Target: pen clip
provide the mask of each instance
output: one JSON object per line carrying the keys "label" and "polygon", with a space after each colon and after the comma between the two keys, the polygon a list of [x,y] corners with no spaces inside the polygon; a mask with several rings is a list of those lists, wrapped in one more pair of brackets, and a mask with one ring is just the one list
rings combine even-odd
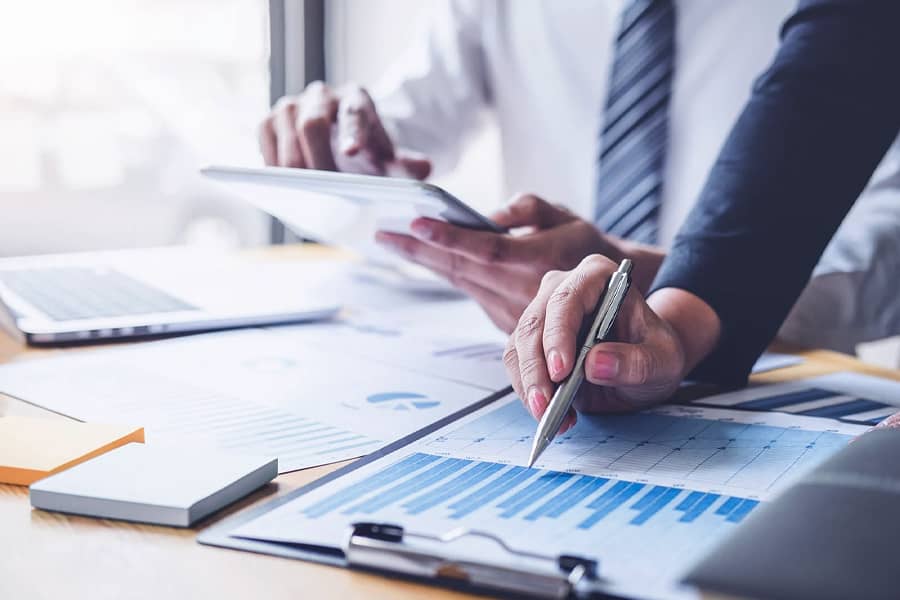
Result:
{"label": "pen clip", "polygon": [[[500,592],[540,597],[561,598],[588,595],[599,582],[597,561],[572,555],[550,556],[513,549],[493,533],[460,527],[441,535],[405,531],[403,527],[391,524],[361,522],[353,524],[345,546],[345,555],[350,566],[399,573],[449,583],[463,583]],[[434,545],[448,545],[463,538],[481,539],[498,546],[511,558],[518,559],[519,566],[507,566],[456,557],[434,549]],[[524,567],[525,562],[532,563],[528,568]]]}
{"label": "pen clip", "polygon": [[609,340],[613,325],[624,302],[631,285],[632,262],[628,259],[624,259],[617,271],[612,274],[594,312],[595,317],[584,339],[583,347],[588,348],[597,343]]}

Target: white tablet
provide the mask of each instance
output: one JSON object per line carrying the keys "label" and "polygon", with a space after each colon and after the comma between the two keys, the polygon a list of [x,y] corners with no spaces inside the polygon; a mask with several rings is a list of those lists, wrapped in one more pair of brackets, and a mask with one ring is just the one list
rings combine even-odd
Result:
{"label": "white tablet", "polygon": [[203,175],[224,184],[239,197],[275,217],[304,238],[351,249],[377,264],[399,268],[404,274],[422,278],[422,270],[410,269],[407,263],[374,242],[375,231],[381,230],[408,233],[410,221],[422,216],[442,220],[463,227],[480,230],[502,232],[502,228],[448,192],[432,184],[408,179],[381,177],[326,171],[274,167],[254,168],[223,166],[210,166],[200,170]]}

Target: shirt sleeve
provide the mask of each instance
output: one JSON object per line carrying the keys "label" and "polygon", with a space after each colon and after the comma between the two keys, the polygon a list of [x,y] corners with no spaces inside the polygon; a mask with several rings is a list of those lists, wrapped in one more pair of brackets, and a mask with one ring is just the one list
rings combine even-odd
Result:
{"label": "shirt sleeve", "polygon": [[900,46],[896,25],[900,20],[900,3],[892,0],[803,0],[783,27],[781,46],[769,69],[755,83],[751,96],[715,163],[698,202],[680,231],[653,287],[685,289],[703,299],[717,312],[723,326],[719,344],[691,376],[696,379],[731,386],[744,384],[756,358],[770,342],[808,280],[815,263],[900,129],[900,78],[893,76]]}
{"label": "shirt sleeve", "polygon": [[374,88],[374,96],[379,113],[397,145],[426,155],[432,160],[435,175],[451,170],[458,160],[467,137],[479,124],[490,97],[482,33],[484,20],[490,18],[488,12],[493,4],[476,0],[445,0],[434,5],[429,16],[428,26],[416,42]]}
{"label": "shirt sleeve", "polygon": [[900,173],[897,169],[900,158],[897,154],[898,145],[896,141],[889,157],[878,170],[890,171],[889,175],[870,182],[838,229],[813,272],[813,277],[793,307],[778,333],[779,339],[802,346],[828,348],[850,353],[855,351],[857,344],[900,334],[900,303],[897,299],[897,278],[900,273]]}

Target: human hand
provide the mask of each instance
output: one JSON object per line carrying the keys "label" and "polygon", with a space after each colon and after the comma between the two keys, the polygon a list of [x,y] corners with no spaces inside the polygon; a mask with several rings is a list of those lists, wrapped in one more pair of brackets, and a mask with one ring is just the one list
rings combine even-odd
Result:
{"label": "human hand", "polygon": [[517,234],[501,234],[465,229],[432,219],[420,218],[411,224],[413,236],[379,231],[375,240],[401,255],[432,270],[475,299],[499,328],[507,333],[513,330],[522,312],[538,291],[542,277],[548,271],[574,268],[587,254],[600,253],[620,259],[629,256],[635,263],[635,283],[640,290],[649,285],[664,256],[663,252],[652,247],[633,244],[602,233],[593,225],[564,208],[553,205],[535,195],[521,195],[506,208],[490,216],[499,225],[507,229],[527,228]]}
{"label": "human hand", "polygon": [[[613,331],[616,342],[598,343],[589,353],[585,362],[585,380],[574,407],[581,412],[628,412],[652,406],[668,399],[677,388],[685,375],[717,342],[720,324],[714,312],[695,296],[682,290],[667,289],[654,293],[646,303],[639,291],[632,286],[619,312]],[[592,315],[611,275],[619,266],[607,257],[594,255],[586,258],[571,272],[550,272],[544,277],[537,295],[525,310],[508,344],[504,360],[514,388],[537,420],[542,416],[555,388],[572,370],[576,355],[577,336],[586,316]],[[575,424],[577,412],[571,411],[561,429],[566,430]]]}
{"label": "human hand", "polygon": [[900,412],[897,412],[885,419],[880,422],[875,428],[891,428],[900,429]]}
{"label": "human hand", "polygon": [[412,235],[384,232],[377,232],[376,241],[410,260],[432,270],[475,299],[498,327],[508,333],[513,329],[521,313],[537,292],[542,275],[550,269],[571,269],[586,255],[592,252],[609,252],[611,248],[606,238],[592,225],[565,209],[552,205],[533,195],[521,195],[510,206],[490,217],[503,228],[529,228],[518,235],[471,230],[428,218],[419,218],[411,224]]}
{"label": "human hand", "polygon": [[425,179],[431,171],[431,161],[419,154],[396,148],[385,129],[371,98],[365,89],[353,84],[334,90],[322,82],[312,82],[300,95],[282,97],[261,124],[259,130],[259,143],[266,165],[338,171],[375,175],[384,175]]}

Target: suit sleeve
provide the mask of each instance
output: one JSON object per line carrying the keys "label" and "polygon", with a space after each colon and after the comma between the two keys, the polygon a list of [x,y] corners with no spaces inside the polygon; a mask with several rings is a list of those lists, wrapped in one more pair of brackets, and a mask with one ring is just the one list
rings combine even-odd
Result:
{"label": "suit sleeve", "polygon": [[900,3],[893,0],[803,0],[783,27],[781,47],[768,70],[756,81],[750,98],[721,151],[698,201],[678,235],[653,287],[686,289],[709,303],[722,321],[722,334],[717,348],[699,365],[692,378],[728,386],[743,385],[756,358],[770,342],[805,285],[818,258],[900,129],[900,77],[896,76],[900,52]]}

